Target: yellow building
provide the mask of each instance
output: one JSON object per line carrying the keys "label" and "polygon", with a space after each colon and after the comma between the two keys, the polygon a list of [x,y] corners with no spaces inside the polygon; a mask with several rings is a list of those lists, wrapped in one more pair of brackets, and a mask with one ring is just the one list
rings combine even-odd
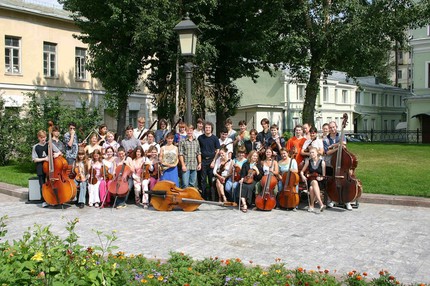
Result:
{"label": "yellow building", "polygon": [[[104,90],[99,80],[92,78],[90,73],[86,69],[85,59],[88,55],[87,45],[74,38],[73,34],[79,34],[79,30],[74,24],[67,12],[59,8],[47,7],[18,0],[1,0],[0,5],[0,37],[4,46],[0,51],[0,58],[4,59],[4,71],[0,73],[0,94],[6,102],[6,106],[22,106],[26,100],[24,93],[38,90],[48,93],[61,93],[63,102],[73,108],[80,108],[82,99],[92,106],[101,106],[104,113],[104,120],[110,130],[116,129],[116,120],[103,107]],[[136,126],[136,117],[143,116],[147,119],[145,124],[151,124],[153,108],[151,101],[152,97],[143,87],[130,96],[128,108],[128,122]]]}

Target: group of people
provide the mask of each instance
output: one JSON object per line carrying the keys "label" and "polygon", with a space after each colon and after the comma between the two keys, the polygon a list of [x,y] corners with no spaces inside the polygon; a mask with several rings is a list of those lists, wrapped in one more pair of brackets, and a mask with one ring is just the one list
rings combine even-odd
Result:
{"label": "group of people", "polygon": [[[298,173],[306,191],[309,195],[309,211],[315,211],[314,203],[318,203],[321,212],[325,207],[320,195],[326,177],[333,174],[331,156],[338,149],[340,138],[335,121],[325,124],[320,137],[315,127],[305,124],[295,126],[294,136],[287,141],[280,135],[278,126],[269,122],[266,118],[261,120],[262,132],[252,129],[248,131],[246,121],[239,121],[239,131],[234,130],[231,119],[227,119],[219,137],[213,134],[214,125],[210,122],[198,118],[196,126],[179,122],[177,130],[168,130],[168,122],[162,118],[158,123],[159,128],[155,131],[145,129],[145,118],[139,116],[137,129],[130,125],[126,129],[124,138],[118,143],[115,139],[115,134],[107,130],[107,126],[103,124],[86,138],[89,143],[78,143],[75,123],[69,123],[68,130],[60,141],[60,129],[54,125],[52,132],[53,158],[63,155],[70,167],[71,176],[78,187],[77,204],[81,209],[86,205],[90,207],[100,207],[111,206],[117,208],[125,208],[129,193],[134,190],[135,204],[147,209],[149,205],[148,191],[160,180],[169,180],[182,188],[193,187],[198,188],[205,200],[224,202],[232,201],[241,203],[241,211],[246,212],[255,202],[255,196],[267,186],[260,184],[263,176],[270,174],[278,180],[272,191],[275,195],[284,189],[282,175],[288,172]],[[42,130],[38,132],[38,142],[33,148],[32,158],[35,163],[41,189],[46,180],[42,167],[48,156],[47,133]],[[124,196],[116,196],[109,188],[114,188],[117,183],[128,184],[128,193]],[[329,202],[328,206],[333,206],[333,202]],[[352,209],[348,202],[347,209]]]}

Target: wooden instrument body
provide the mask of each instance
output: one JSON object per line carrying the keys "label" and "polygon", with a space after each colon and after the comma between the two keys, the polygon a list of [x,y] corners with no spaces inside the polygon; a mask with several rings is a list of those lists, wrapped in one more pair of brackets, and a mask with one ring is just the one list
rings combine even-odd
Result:
{"label": "wooden instrument body", "polygon": [[[262,191],[257,195],[255,200],[255,204],[258,209],[266,211],[270,211],[276,207],[276,199],[274,194],[274,190],[277,185],[278,181],[271,171],[270,170],[268,174],[263,176],[261,180],[261,184],[263,187]],[[274,160],[273,159],[269,171],[273,166]]]}
{"label": "wooden instrument body", "polygon": [[300,179],[298,174],[294,172],[288,171],[283,174],[282,178],[283,186],[283,190],[281,190],[278,196],[279,205],[283,208],[290,209],[296,208],[299,204],[300,200],[298,192],[296,187],[299,182]]}
{"label": "wooden instrument body", "polygon": [[126,165],[125,161],[122,165],[116,167],[115,172],[115,178],[111,181],[109,182],[108,189],[109,193],[113,195],[121,197],[125,197],[129,191],[128,178],[131,172],[131,171],[130,167]]}
{"label": "wooden instrument body", "polygon": [[[163,211],[171,211],[176,208],[179,208],[185,211],[190,212],[195,210],[199,207],[201,203],[195,202],[185,202],[184,200],[188,199],[200,201],[205,202],[196,188],[190,187],[183,189],[177,187],[174,182],[165,180],[157,183],[151,191],[151,195],[152,194],[150,203],[156,210]],[[163,195],[153,195],[157,192],[163,192]]]}

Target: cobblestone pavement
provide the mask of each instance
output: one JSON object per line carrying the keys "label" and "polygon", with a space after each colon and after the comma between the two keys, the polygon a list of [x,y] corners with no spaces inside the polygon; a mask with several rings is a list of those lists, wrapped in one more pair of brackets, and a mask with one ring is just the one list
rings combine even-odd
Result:
{"label": "cobblestone pavement", "polygon": [[421,282],[430,283],[430,239],[430,208],[371,204],[361,203],[359,208],[349,212],[339,208],[329,209],[321,213],[312,213],[302,210],[296,212],[276,210],[270,212],[250,211],[243,213],[235,209],[203,204],[197,211],[188,213],[180,210],[169,212],[161,212],[151,209],[144,209],[131,205],[124,209],[97,209],[87,207],[80,209],[73,205],[65,208],[41,208],[41,204],[26,204],[18,199],[4,200],[0,196],[0,216],[8,215],[6,240],[19,239],[27,228],[37,224],[50,225],[55,234],[66,236],[66,224],[69,219],[80,218],[75,232],[80,236],[79,242],[84,245],[99,245],[100,243],[94,229],[107,233],[116,230],[118,239],[114,244],[127,254],[142,254],[149,258],[168,258],[170,251],[184,252],[196,259],[217,255],[221,259],[240,258],[247,263],[251,260],[256,264],[266,266],[274,263],[277,257],[290,268],[301,267],[317,270],[317,266],[344,274],[352,270],[368,273],[370,277],[376,277],[381,269],[387,270],[403,283]]}

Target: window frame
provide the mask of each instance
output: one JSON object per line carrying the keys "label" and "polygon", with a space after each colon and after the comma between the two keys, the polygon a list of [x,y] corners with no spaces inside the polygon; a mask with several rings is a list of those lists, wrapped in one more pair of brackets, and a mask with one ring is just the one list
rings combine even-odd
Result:
{"label": "window frame", "polygon": [[[12,75],[21,75],[22,73],[22,69],[21,65],[22,59],[21,38],[22,37],[17,37],[13,36],[5,35],[5,67],[5,74]],[[10,45],[6,44],[8,39],[15,40],[17,41],[18,45],[19,46]],[[17,56],[18,62],[17,66],[18,70],[16,72],[15,70],[14,57],[15,59],[14,51],[17,51]],[[9,57],[9,63],[6,62],[6,57]]]}
{"label": "window frame", "polygon": [[78,47],[76,47],[75,50],[75,80],[78,81],[85,81],[87,80],[86,63],[86,57],[87,49]]}
{"label": "window frame", "polygon": [[[56,43],[48,42],[43,42],[43,73],[44,77],[49,78],[57,78],[58,76],[58,63],[57,65],[58,59],[57,54],[58,50],[58,46]],[[54,47],[54,51],[44,49],[49,46],[50,47]],[[51,58],[54,57],[53,59]]]}

